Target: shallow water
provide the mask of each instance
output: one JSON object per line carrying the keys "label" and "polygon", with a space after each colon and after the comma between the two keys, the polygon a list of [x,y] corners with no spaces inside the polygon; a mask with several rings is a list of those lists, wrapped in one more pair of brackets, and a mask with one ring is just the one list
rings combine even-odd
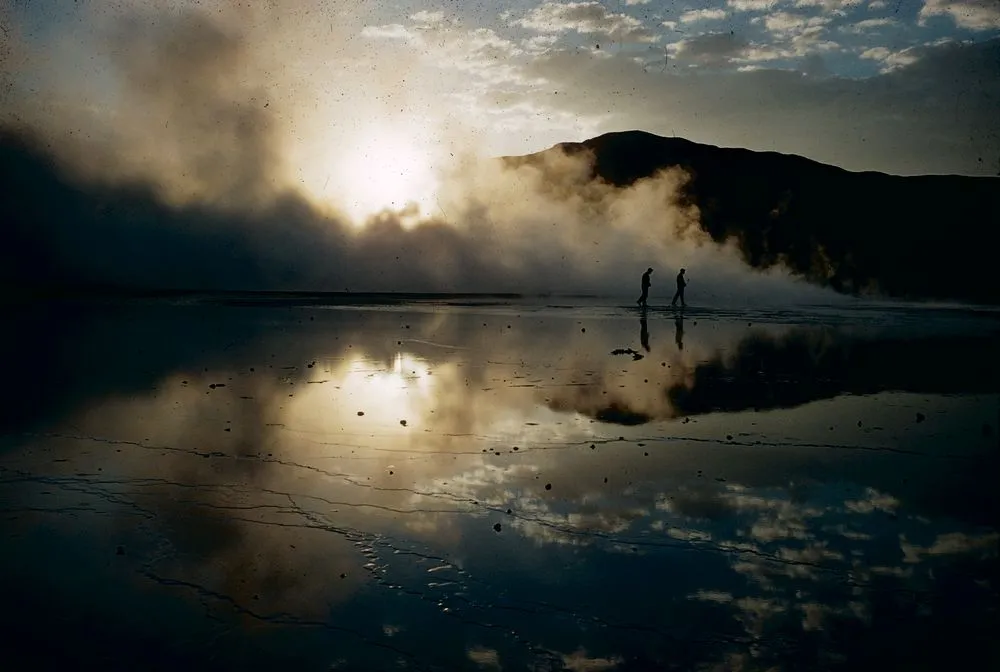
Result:
{"label": "shallow water", "polygon": [[652,308],[646,315],[602,299],[480,299],[338,302],[243,296],[128,301],[39,303],[12,309],[0,341],[7,375],[0,421],[0,587],[7,598],[1,625],[14,660],[143,669],[701,669],[820,669],[977,667],[997,661],[999,469],[1000,316],[967,308],[844,303],[830,306]]}

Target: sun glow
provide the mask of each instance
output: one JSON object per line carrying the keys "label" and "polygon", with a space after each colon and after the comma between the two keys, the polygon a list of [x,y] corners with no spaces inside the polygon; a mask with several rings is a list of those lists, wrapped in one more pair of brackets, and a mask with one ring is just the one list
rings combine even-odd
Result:
{"label": "sun glow", "polygon": [[331,201],[360,225],[371,216],[387,210],[405,213],[404,221],[411,223],[420,218],[435,214],[440,210],[437,202],[438,181],[435,160],[438,153],[434,147],[406,130],[382,126],[354,136],[344,144],[332,147],[324,160],[326,177],[319,194],[324,200]]}

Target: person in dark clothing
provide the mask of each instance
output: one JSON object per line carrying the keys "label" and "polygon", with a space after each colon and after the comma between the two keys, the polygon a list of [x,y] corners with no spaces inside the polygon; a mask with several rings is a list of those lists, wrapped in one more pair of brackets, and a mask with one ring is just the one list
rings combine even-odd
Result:
{"label": "person in dark clothing", "polygon": [[685,269],[681,268],[679,273],[676,278],[677,288],[670,305],[675,307],[678,299],[680,299],[682,307],[686,306],[684,297],[684,293],[687,283],[685,276]]}
{"label": "person in dark clothing", "polygon": [[652,267],[647,269],[642,275],[641,284],[641,296],[637,299],[636,303],[642,307],[646,307],[647,303],[648,292],[650,287],[650,276],[653,271]]}

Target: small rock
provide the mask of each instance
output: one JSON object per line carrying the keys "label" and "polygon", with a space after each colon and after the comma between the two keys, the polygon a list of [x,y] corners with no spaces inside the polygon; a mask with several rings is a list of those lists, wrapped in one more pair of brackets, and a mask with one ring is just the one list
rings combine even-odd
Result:
{"label": "small rock", "polygon": [[364,416],[366,414],[362,411],[358,411],[357,414],[360,418],[360,416]]}
{"label": "small rock", "polygon": [[595,450],[596,449],[596,445],[595,444],[591,444],[590,446],[591,450]]}
{"label": "small rock", "polygon": [[519,449],[519,447],[517,446],[513,446],[512,450],[514,451],[518,451]]}
{"label": "small rock", "polygon": [[606,485],[608,482],[608,478],[606,477],[604,477],[603,481]]}
{"label": "small rock", "polygon": [[918,412],[916,414],[916,422],[920,423],[924,421],[926,416],[922,413]]}
{"label": "small rock", "polygon": [[648,452],[644,452],[644,456],[648,457],[649,455],[649,453]]}
{"label": "small rock", "polygon": [[726,437],[727,440],[731,441],[733,440],[733,436],[731,434],[727,434]]}
{"label": "small rock", "polygon": [[408,426],[407,425],[407,421],[404,419],[405,420],[400,420],[400,425],[404,427]]}
{"label": "small rock", "polygon": [[347,576],[347,574],[345,573],[341,573],[340,576],[341,579],[345,579]]}
{"label": "small rock", "polygon": [[392,470],[390,470],[389,473],[389,475],[394,475],[394,471]]}
{"label": "small rock", "polygon": [[545,490],[550,490],[552,489],[552,485],[551,483],[547,483],[545,486]]}
{"label": "small rock", "polygon": [[498,533],[501,531],[502,527],[501,523],[497,522],[493,526],[494,531]]}
{"label": "small rock", "polygon": [[581,328],[581,332],[584,333],[586,333],[586,329],[585,328]]}
{"label": "small rock", "polygon": [[857,427],[862,427],[862,422],[863,421],[859,420],[857,422]]}
{"label": "small rock", "polygon": [[120,545],[119,544],[116,548],[116,555],[122,556],[125,555],[125,550],[124,546]]}
{"label": "small rock", "polygon": [[231,432],[231,428],[228,427],[223,430],[226,432]]}
{"label": "small rock", "polygon": [[508,515],[512,515],[512,509],[508,508],[506,511],[507,516]]}

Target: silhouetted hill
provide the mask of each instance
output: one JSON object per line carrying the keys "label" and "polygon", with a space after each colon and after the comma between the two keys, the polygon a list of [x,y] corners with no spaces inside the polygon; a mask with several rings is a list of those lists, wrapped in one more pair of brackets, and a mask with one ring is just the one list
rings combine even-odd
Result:
{"label": "silhouetted hill", "polygon": [[622,187],[669,167],[681,166],[692,176],[683,192],[682,204],[696,204],[701,211],[701,226],[716,242],[734,238],[748,264],[761,269],[783,262],[793,271],[810,280],[847,293],[876,290],[895,297],[914,299],[947,299],[1000,304],[996,251],[992,242],[1000,223],[1000,178],[937,175],[904,177],[872,172],[856,173],[793,155],[717,147],[635,131],[605,134],[581,143],[564,143],[534,155],[503,158],[509,164],[534,163],[547,153],[561,150],[569,154],[593,152],[593,176]]}

